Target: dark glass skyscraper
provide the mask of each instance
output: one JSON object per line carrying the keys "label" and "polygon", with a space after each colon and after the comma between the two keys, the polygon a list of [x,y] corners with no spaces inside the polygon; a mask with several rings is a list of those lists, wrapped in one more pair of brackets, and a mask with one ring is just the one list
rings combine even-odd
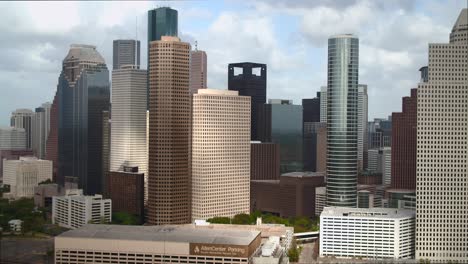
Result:
{"label": "dark glass skyscraper", "polygon": [[[155,41],[160,41],[162,36],[178,36],[178,11],[167,7],[160,7],[148,11],[148,32],[147,36],[148,42],[148,52],[147,61],[148,59],[147,67],[148,73],[150,70],[150,65],[149,60],[150,56],[149,52],[150,48],[150,42]],[[149,76],[148,74],[147,95],[147,108],[149,111]]]}
{"label": "dark glass skyscraper", "polygon": [[103,57],[97,52],[96,47],[87,45],[72,45],[68,54],[63,61],[63,66],[57,89],[58,105],[58,182],[63,185],[67,175],[78,179],[79,187],[83,189],[86,194],[102,193],[102,145],[103,111],[109,110],[110,100],[110,92],[109,73]]}
{"label": "dark glass skyscraper", "polygon": [[308,171],[317,172],[316,160],[317,162],[317,155],[326,155],[326,153],[317,153],[317,133],[319,128],[326,125],[324,123],[320,124],[320,92],[318,92],[316,98],[302,100],[303,112],[303,155],[304,171]]}
{"label": "dark glass skyscraper", "polygon": [[357,181],[358,165],[357,161],[358,149],[358,136],[357,132],[358,112],[358,83],[359,39],[351,35],[337,35],[328,39],[328,77],[327,114],[327,206],[334,206],[356,207],[357,197]]}
{"label": "dark glass skyscraper", "polygon": [[232,63],[228,65],[228,89],[238,91],[240,96],[251,96],[251,140],[259,140],[257,129],[258,110],[262,105],[266,103],[267,68],[266,64],[253,63],[249,62],[242,63]]}

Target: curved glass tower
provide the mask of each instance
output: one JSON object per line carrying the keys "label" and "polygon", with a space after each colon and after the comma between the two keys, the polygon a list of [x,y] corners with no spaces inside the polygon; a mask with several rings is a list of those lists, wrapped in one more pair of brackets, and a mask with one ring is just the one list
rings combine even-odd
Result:
{"label": "curved glass tower", "polygon": [[358,153],[357,146],[358,137],[357,133],[358,109],[358,65],[359,41],[357,37],[348,34],[333,36],[328,40],[328,81],[327,106],[327,206],[334,206],[356,207],[357,193],[357,157]]}

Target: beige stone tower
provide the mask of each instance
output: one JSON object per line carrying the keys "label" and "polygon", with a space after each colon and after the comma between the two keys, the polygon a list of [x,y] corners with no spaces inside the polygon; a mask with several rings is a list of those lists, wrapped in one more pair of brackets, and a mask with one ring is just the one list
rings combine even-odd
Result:
{"label": "beige stone tower", "polygon": [[196,94],[199,89],[207,89],[207,56],[205,51],[199,50],[195,49],[197,50],[191,51],[190,72],[190,94]]}
{"label": "beige stone tower", "polygon": [[217,216],[231,217],[240,213],[249,213],[250,206],[250,118],[251,100],[249,96],[239,96],[237,91],[201,89],[193,97],[192,142],[192,220],[199,219],[205,219]]}
{"label": "beige stone tower", "polygon": [[161,40],[151,42],[149,48],[149,88],[150,92],[149,103],[149,148],[148,203],[148,212],[147,219],[149,224],[161,225],[166,224],[182,224],[190,222],[190,158],[189,154],[190,130],[190,107],[189,82],[190,44],[181,41],[176,37],[163,36]]}

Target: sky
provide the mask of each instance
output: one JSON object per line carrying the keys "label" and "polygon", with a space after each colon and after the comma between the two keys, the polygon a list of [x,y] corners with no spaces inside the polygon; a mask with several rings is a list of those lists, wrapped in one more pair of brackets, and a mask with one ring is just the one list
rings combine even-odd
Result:
{"label": "sky", "polygon": [[292,99],[295,104],[301,104],[302,98],[314,98],[321,85],[326,85],[327,71],[327,39],[334,34],[353,33],[360,40],[359,83],[368,85],[369,105],[369,119],[389,116],[392,112],[401,111],[401,97],[410,95],[410,89],[416,87],[420,79],[419,68],[428,64],[428,43],[448,43],[449,34],[462,8],[468,4],[465,0],[296,0],[276,0],[224,1],[197,0],[193,1],[152,1],[74,2],[70,1],[32,2],[0,2],[0,126],[8,126],[11,112],[19,108],[35,108],[53,99],[55,93],[62,62],[72,44],[92,44],[103,55],[109,68],[112,69],[112,41],[116,39],[138,38],[141,42],[142,68],[146,68],[147,52],[147,10],[162,6],[168,6],[179,11],[179,38],[194,45],[197,40],[199,50],[207,51],[208,61],[208,88],[227,89],[227,63],[248,61],[267,64],[267,98]]}

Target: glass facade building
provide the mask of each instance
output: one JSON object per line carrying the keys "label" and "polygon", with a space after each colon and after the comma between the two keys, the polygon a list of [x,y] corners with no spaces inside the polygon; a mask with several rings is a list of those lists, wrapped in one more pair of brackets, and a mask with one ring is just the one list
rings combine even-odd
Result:
{"label": "glass facade building", "polygon": [[328,206],[356,207],[357,199],[357,162],[358,150],[357,146],[358,138],[357,130],[358,116],[358,81],[359,39],[351,35],[337,35],[328,39],[328,83],[327,106],[327,140],[328,144],[327,149],[327,202]]}

